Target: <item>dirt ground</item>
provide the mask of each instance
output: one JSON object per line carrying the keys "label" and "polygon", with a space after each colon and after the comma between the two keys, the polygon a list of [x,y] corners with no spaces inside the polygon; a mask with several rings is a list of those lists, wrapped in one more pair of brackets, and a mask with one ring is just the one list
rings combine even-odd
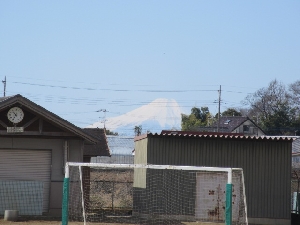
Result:
{"label": "dirt ground", "polygon": [[[20,220],[15,222],[9,221],[5,221],[2,219],[1,218],[0,223],[2,225],[35,225],[61,225],[61,221],[54,221],[36,220]],[[83,225],[83,222],[69,222],[68,225]],[[91,223],[94,225],[106,225],[108,224],[100,223]],[[112,225],[114,224],[110,224],[108,225]]]}
{"label": "dirt ground", "polygon": [[[5,221],[2,219],[1,218],[0,223],[2,225],[40,225],[61,225],[61,221],[54,221],[36,220],[20,220],[16,222],[9,221]],[[218,223],[200,222],[193,222],[191,223],[184,223],[187,225],[223,225],[222,223]],[[119,225],[121,224],[105,223],[89,223],[87,224],[98,225]],[[83,222],[70,222],[67,224],[72,225],[83,225]],[[127,224],[123,224],[121,225],[125,225]]]}
{"label": "dirt ground", "polygon": [[[45,225],[61,225],[61,221],[54,221],[36,220],[26,220],[14,222],[8,221],[4,221],[2,218],[0,221],[0,225],[40,225],[38,224]],[[217,223],[199,222],[194,222],[190,223],[185,223],[183,224],[190,225],[224,225],[221,223]],[[120,224],[112,223],[91,223],[89,224],[98,225],[120,225]],[[83,225],[83,222],[69,222],[68,225]],[[131,225],[129,224],[122,224],[123,225]]]}
{"label": "dirt ground", "polygon": [[15,222],[9,221],[5,221],[2,219],[1,218],[0,223],[2,225],[2,224],[5,225],[28,225],[32,224],[35,225],[39,224],[46,225],[59,225],[62,223],[59,221],[42,221],[36,220],[20,221]]}

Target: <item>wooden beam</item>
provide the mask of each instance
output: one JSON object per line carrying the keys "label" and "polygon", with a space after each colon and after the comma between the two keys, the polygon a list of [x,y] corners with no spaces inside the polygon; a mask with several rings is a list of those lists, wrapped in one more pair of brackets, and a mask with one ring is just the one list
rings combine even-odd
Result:
{"label": "wooden beam", "polygon": [[7,131],[0,131],[0,135],[17,136],[40,136],[47,137],[45,136],[54,137],[77,137],[77,136],[71,133],[63,132],[45,132],[41,133],[38,131],[26,131],[18,133],[7,133]]}
{"label": "wooden beam", "polygon": [[43,121],[40,117],[39,122],[39,132],[42,133],[43,129]]}
{"label": "wooden beam", "polygon": [[1,125],[5,128],[7,128],[7,126],[4,122],[0,120],[0,125]]}
{"label": "wooden beam", "polygon": [[23,125],[24,129],[31,125],[32,123],[39,119],[39,117],[35,117],[29,121],[25,124]]}

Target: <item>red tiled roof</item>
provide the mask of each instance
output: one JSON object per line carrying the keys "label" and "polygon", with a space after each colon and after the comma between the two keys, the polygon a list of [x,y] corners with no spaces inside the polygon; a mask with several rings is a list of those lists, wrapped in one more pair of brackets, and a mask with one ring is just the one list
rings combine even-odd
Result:
{"label": "red tiled roof", "polygon": [[148,137],[181,137],[188,138],[192,137],[197,138],[218,139],[228,139],[259,140],[273,140],[277,141],[279,140],[288,141],[292,141],[295,139],[291,137],[280,136],[282,137],[276,136],[248,136],[240,134],[232,133],[220,133],[210,132],[208,133],[204,132],[200,132],[180,131],[171,131],[169,132],[165,131],[160,134],[154,133],[156,134],[149,133],[144,135],[138,136],[135,137],[134,141],[136,141],[147,138]]}
{"label": "red tiled roof", "polygon": [[173,131],[167,130],[163,130],[162,129],[161,134],[181,134],[198,135],[204,135],[202,134],[209,135],[217,135],[215,134],[223,135],[227,135],[242,136],[245,134],[241,133],[232,133],[216,132],[209,132],[193,131]]}

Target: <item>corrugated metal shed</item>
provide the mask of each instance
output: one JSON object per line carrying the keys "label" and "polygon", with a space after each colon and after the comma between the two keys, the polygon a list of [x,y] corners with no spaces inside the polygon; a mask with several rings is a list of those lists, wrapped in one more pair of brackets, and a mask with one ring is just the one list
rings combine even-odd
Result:
{"label": "corrugated metal shed", "polygon": [[134,162],[134,155],[113,155],[110,157],[104,156],[96,157],[92,157],[91,162],[94,163],[98,163],[115,164],[133,164]]}
{"label": "corrugated metal shed", "polygon": [[300,166],[300,138],[298,135],[293,142],[292,147],[292,165],[293,169],[297,169],[296,168],[299,170]]}
{"label": "corrugated metal shed", "polygon": [[134,137],[122,136],[118,136],[108,135],[106,136],[107,138],[108,146],[112,155],[132,155],[134,148]]}
{"label": "corrugated metal shed", "polygon": [[292,147],[292,153],[295,154],[300,154],[300,137],[298,136],[296,136],[293,142]]}
{"label": "corrugated metal shed", "polygon": [[134,141],[136,141],[147,138],[148,137],[183,137],[190,138],[192,137],[200,139],[202,138],[207,139],[230,139],[251,140],[264,140],[285,141],[291,141],[295,140],[295,136],[249,136],[240,134],[228,133],[206,132],[186,131],[188,132],[182,131],[172,131],[166,132],[168,131],[164,131],[160,134],[154,133],[155,134],[150,133],[139,136],[134,137]]}
{"label": "corrugated metal shed", "polygon": [[218,133],[213,134],[197,133],[187,133],[181,132],[179,133],[151,134],[135,137],[135,163],[142,163],[162,165],[183,165],[200,166],[223,167],[243,168],[245,177],[245,181],[248,209],[248,216],[253,223],[275,224],[276,220],[278,224],[290,224],[291,209],[291,182],[290,178],[291,170],[291,163],[292,143],[294,138],[290,137],[252,136],[235,135]]}
{"label": "corrugated metal shed", "polygon": [[108,157],[104,155],[96,157],[91,158],[91,162],[104,163],[108,163],[113,164],[111,163],[120,164],[133,164],[134,162],[134,157],[133,153],[134,147],[134,137],[108,135],[107,135],[106,134],[107,145],[109,149],[111,155],[112,156]]}

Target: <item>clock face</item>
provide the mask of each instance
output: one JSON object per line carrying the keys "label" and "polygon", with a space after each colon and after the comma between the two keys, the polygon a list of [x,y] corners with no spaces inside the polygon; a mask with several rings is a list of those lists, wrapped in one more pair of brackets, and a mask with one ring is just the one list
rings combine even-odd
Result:
{"label": "clock face", "polygon": [[18,107],[14,107],[12,108],[8,111],[7,116],[10,121],[14,123],[20,123],[18,122],[22,121],[23,117],[24,117],[24,113],[22,109]]}

